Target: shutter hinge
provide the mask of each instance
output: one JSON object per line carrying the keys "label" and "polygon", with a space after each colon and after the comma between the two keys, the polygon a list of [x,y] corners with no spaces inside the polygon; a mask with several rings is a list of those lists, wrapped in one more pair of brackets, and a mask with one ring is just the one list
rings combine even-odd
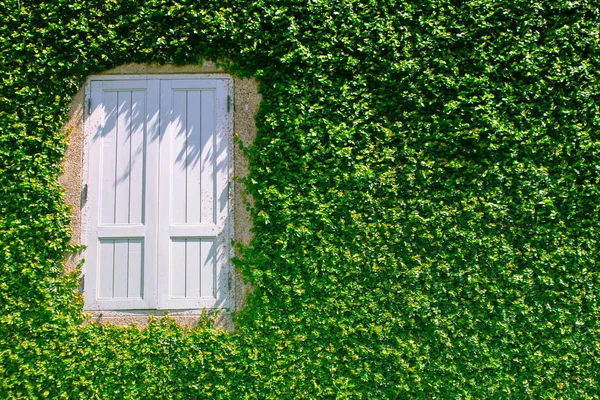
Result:
{"label": "shutter hinge", "polygon": [[90,96],[87,101],[87,114],[90,115],[91,113],[91,105],[92,101],[91,100],[91,96]]}
{"label": "shutter hinge", "polygon": [[227,95],[227,112],[229,113],[231,109],[231,96],[229,95]]}
{"label": "shutter hinge", "polygon": [[86,184],[82,187],[81,196],[81,207],[82,207],[86,204],[88,195],[88,185]]}

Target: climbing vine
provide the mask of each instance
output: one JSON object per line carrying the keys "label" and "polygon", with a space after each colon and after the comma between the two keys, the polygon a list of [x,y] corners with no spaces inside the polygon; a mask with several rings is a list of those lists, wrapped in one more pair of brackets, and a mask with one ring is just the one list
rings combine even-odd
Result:
{"label": "climbing vine", "polygon": [[[146,0],[0,0],[0,377],[0,398],[237,399],[287,398],[426,399],[532,398],[591,399],[598,397],[600,361],[600,134],[600,10],[594,1],[471,0],[467,1],[325,0]],[[245,189],[253,196],[254,239],[248,248],[239,247],[235,265],[255,289],[236,318],[238,326],[234,334],[214,330],[208,325],[186,330],[167,318],[144,329],[83,323],[77,273],[64,273],[64,258],[70,247],[69,214],[58,179],[66,146],[65,124],[71,99],[88,76],[129,62],[192,64],[216,59],[235,75],[257,77],[263,100],[257,115],[258,137],[245,151],[251,166]]]}

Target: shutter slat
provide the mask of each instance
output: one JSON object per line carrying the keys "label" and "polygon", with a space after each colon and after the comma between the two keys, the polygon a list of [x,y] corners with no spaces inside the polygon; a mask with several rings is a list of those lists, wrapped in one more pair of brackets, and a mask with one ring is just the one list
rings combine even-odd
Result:
{"label": "shutter slat", "polygon": [[144,209],[145,173],[145,130],[145,121],[147,117],[145,110],[145,100],[146,92],[134,91],[132,95],[131,124],[131,147],[130,158],[131,162],[130,169],[130,197],[129,224],[137,223],[138,224],[144,223]]}
{"label": "shutter slat", "polygon": [[214,201],[215,203],[215,156],[214,152],[215,132],[215,125],[214,121],[215,109],[215,104],[214,99],[215,95],[215,91],[202,91],[202,102],[203,102],[201,127],[202,133],[201,153],[200,158],[202,167],[201,192],[200,202],[201,206],[201,223],[216,223]]}
{"label": "shutter slat", "polygon": [[171,172],[171,197],[170,202],[172,205],[171,210],[173,223],[178,224],[186,224],[187,195],[186,187],[187,177],[187,148],[186,144],[187,134],[187,93],[184,91],[172,91],[171,109],[162,111],[172,115],[172,118],[168,125],[168,130],[166,134],[170,139],[171,143],[170,158],[167,165],[160,165],[164,168],[168,168]]}
{"label": "shutter slat", "polygon": [[141,239],[133,239],[129,241],[129,269],[127,298],[143,298],[143,269],[144,265],[143,260],[143,243]]}
{"label": "shutter slat", "polygon": [[201,276],[201,297],[206,298],[212,298],[216,297],[214,281],[215,277],[216,255],[216,244],[215,240],[207,239],[202,239],[201,246],[201,259],[202,263]]}
{"label": "shutter slat", "polygon": [[103,101],[104,105],[103,125],[103,129],[97,133],[101,136],[93,139],[97,139],[102,143],[101,164],[101,184],[100,219],[101,223],[110,224],[115,223],[115,174],[117,162],[117,110],[118,106],[117,99],[117,92],[104,92]]}
{"label": "shutter slat", "polygon": [[114,179],[115,193],[115,213],[114,222],[117,224],[126,224],[130,222],[130,182],[131,126],[131,91],[119,91],[117,99],[118,104],[117,113],[116,140],[116,170]]}
{"label": "shutter slat", "polygon": [[186,258],[186,266],[187,266],[185,279],[186,283],[186,298],[194,299],[194,300],[198,298],[200,294],[200,239],[193,238],[191,239],[187,239]]}
{"label": "shutter slat", "polygon": [[185,151],[187,156],[186,175],[186,224],[197,224],[201,222],[200,213],[200,189],[202,174],[202,160],[200,159],[201,145],[201,112],[205,107],[201,103],[201,91],[195,90],[187,90],[187,117],[186,122],[187,138]]}
{"label": "shutter slat", "polygon": [[117,239],[114,242],[113,291],[113,298],[128,298],[128,293],[127,288],[128,284],[129,268],[129,240]]}
{"label": "shutter slat", "polygon": [[175,298],[186,298],[186,282],[185,278],[186,274],[186,239],[177,239],[172,241],[171,247],[170,280],[170,288],[171,296]]}
{"label": "shutter slat", "polygon": [[113,283],[114,279],[114,240],[108,240],[106,241],[100,241],[99,250],[100,248],[99,261],[99,273],[100,277],[99,282],[99,287],[98,298],[112,298],[114,291]]}

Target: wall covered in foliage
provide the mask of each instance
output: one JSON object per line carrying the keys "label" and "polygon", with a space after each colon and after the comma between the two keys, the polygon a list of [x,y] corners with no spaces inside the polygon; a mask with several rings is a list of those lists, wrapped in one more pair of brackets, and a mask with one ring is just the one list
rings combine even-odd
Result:
{"label": "wall covered in foliage", "polygon": [[[600,13],[597,1],[451,0],[257,0],[0,0],[0,398],[165,399],[216,398],[230,399],[337,398],[481,399],[485,398],[588,399],[600,397]],[[232,73],[258,78],[263,99],[257,118],[258,138],[246,151],[252,170],[246,185],[254,197],[255,236],[251,248],[241,249],[236,265],[256,289],[237,318],[238,328],[232,335],[203,327],[188,331],[166,320],[146,328],[82,325],[82,303],[76,274],[64,274],[64,255],[70,248],[69,214],[58,180],[66,144],[63,129],[70,101],[87,76],[128,62],[193,64],[202,59],[225,60]]]}

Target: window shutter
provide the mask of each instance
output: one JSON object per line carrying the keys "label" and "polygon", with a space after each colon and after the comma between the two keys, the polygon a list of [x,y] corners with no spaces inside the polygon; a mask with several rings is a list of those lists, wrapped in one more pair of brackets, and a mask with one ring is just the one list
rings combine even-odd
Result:
{"label": "window shutter", "polygon": [[91,114],[88,121],[89,132],[87,147],[89,156],[87,173],[88,191],[88,232],[86,256],[86,309],[127,309],[151,307],[155,302],[155,271],[147,267],[156,263],[156,234],[153,220],[156,214],[156,203],[150,200],[156,192],[156,165],[147,161],[158,157],[157,134],[157,124],[158,102],[153,92],[157,92],[158,83],[142,80],[92,81],[90,89]]}
{"label": "window shutter", "polygon": [[227,111],[228,80],[182,80],[161,80],[160,141],[160,155],[159,246],[160,250],[158,276],[159,308],[165,309],[229,307],[226,296],[228,281],[228,216],[229,212],[228,169],[228,137],[230,129]]}
{"label": "window shutter", "polygon": [[90,81],[90,114],[86,120],[86,157],[88,194],[83,216],[86,223],[85,306],[89,310],[228,308],[229,260],[229,143],[232,125],[227,104],[231,89],[231,78],[207,79],[197,78],[145,77],[126,79],[99,77]]}

